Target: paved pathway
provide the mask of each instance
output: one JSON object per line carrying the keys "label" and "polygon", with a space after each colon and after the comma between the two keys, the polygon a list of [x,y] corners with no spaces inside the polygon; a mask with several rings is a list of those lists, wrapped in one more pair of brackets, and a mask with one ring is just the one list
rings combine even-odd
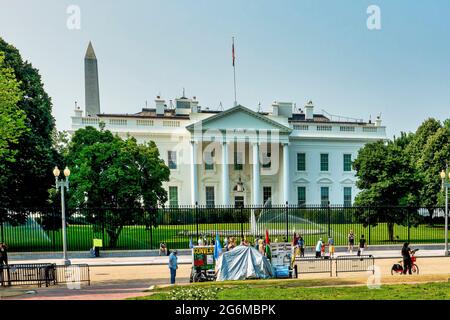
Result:
{"label": "paved pathway", "polygon": [[[168,256],[143,256],[141,257],[109,257],[87,258],[79,258],[71,259],[72,264],[87,264],[91,266],[116,266],[139,265],[166,265],[168,262]],[[372,255],[376,258],[401,258],[400,251],[400,246],[398,250],[371,250],[370,247],[364,253]],[[11,264],[18,263],[51,263],[62,264],[62,259],[34,259],[32,260],[28,259],[24,260],[11,257],[9,263]],[[441,250],[420,250],[416,253],[418,257],[442,257],[444,252]],[[191,255],[184,254],[180,255],[178,260],[179,264],[192,264],[192,259]],[[346,252],[338,251],[335,256],[350,255]],[[314,255],[310,252],[307,252],[306,255]],[[352,255],[356,255],[356,251],[354,251]]]}

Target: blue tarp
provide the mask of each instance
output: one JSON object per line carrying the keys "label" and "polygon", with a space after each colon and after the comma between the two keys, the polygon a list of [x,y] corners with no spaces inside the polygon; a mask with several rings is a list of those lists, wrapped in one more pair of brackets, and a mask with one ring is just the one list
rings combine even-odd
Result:
{"label": "blue tarp", "polygon": [[272,267],[268,259],[252,246],[245,246],[241,245],[229,251],[223,253],[216,262],[216,281],[234,280],[255,279],[265,279],[274,277]]}

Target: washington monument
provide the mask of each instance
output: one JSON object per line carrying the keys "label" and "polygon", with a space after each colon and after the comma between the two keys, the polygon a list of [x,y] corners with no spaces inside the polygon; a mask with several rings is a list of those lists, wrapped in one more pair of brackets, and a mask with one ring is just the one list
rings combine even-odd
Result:
{"label": "washington monument", "polygon": [[89,42],[84,61],[85,71],[85,104],[86,116],[95,116],[100,113],[99,87],[98,76],[98,72],[97,61],[93,47],[91,42]]}

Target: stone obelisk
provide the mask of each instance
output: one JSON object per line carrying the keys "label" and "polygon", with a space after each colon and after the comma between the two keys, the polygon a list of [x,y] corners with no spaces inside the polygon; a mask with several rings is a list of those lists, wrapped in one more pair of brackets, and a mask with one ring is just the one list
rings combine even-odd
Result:
{"label": "stone obelisk", "polygon": [[97,59],[91,42],[89,42],[84,61],[85,73],[85,100],[86,116],[95,116],[100,113],[99,85],[98,78],[98,74]]}

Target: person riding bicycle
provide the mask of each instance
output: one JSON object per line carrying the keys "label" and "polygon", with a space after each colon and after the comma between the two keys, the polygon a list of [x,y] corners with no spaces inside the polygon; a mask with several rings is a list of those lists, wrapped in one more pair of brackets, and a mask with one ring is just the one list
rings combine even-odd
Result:
{"label": "person riding bicycle", "polygon": [[407,270],[410,275],[413,273],[412,272],[412,267],[411,250],[408,242],[405,242],[402,248],[401,252],[403,259],[403,274],[406,274]]}

